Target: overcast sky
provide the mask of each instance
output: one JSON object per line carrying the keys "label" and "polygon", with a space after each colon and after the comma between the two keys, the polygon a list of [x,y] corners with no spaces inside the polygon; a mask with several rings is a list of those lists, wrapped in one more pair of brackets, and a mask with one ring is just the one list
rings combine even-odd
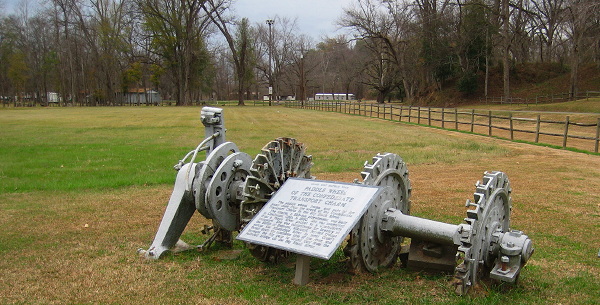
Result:
{"label": "overcast sky", "polygon": [[[296,18],[299,33],[307,34],[313,37],[317,41],[324,36],[334,36],[337,29],[335,22],[342,13],[344,8],[349,6],[351,2],[357,0],[236,0],[234,6],[236,15],[240,17],[247,17],[252,23],[257,22],[264,22],[277,16],[282,17],[286,17],[293,21]],[[20,3],[25,0],[0,0],[0,4],[4,4],[4,8],[7,13],[15,12]],[[31,7],[41,0],[28,0]]]}
{"label": "overcast sky", "polygon": [[237,16],[246,17],[253,22],[263,22],[276,16],[287,17],[292,20],[297,17],[298,32],[312,36],[317,40],[323,36],[334,36],[337,29],[335,22],[341,16],[343,9],[349,6],[354,0],[237,0],[235,7]]}

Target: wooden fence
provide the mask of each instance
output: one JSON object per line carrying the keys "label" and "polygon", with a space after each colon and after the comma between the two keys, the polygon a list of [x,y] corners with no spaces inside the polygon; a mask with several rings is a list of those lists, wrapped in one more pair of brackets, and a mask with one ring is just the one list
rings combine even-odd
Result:
{"label": "wooden fence", "polygon": [[[9,101],[5,99],[0,102],[3,107],[17,108],[22,107],[104,107],[123,106],[130,107],[171,106],[175,106],[176,102],[173,100],[163,100],[158,103],[126,103],[104,104],[98,103],[94,104],[86,103],[78,103],[74,104],[65,102],[59,103],[39,103],[34,100],[27,100],[19,102]],[[186,106],[226,106],[237,105],[239,101],[226,101],[204,100],[192,101]],[[246,100],[244,105],[255,106],[269,106],[269,101],[257,100]],[[278,105],[283,102],[278,101],[272,101],[272,105]]]}
{"label": "wooden fence", "polygon": [[405,106],[401,105],[367,103],[343,101],[311,101],[305,102],[292,101],[284,103],[286,107],[298,108],[343,113],[390,120],[400,122],[406,122],[446,129],[457,130],[509,139],[573,148],[598,153],[600,138],[600,114],[576,114],[568,115],[545,112],[506,111],[468,110],[453,108],[437,108]]}
{"label": "wooden fence", "polygon": [[552,94],[540,96],[537,96],[533,98],[524,98],[512,97],[508,99],[504,97],[487,97],[479,99],[479,103],[494,104],[539,104],[550,103],[565,102],[574,100],[585,99],[600,97],[600,91],[587,91],[583,92],[579,92],[576,97],[572,97],[570,93]]}

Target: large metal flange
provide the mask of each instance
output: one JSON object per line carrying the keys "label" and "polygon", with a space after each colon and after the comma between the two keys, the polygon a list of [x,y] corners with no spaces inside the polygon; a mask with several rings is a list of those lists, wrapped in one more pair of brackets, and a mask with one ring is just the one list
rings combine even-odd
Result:
{"label": "large metal flange", "polygon": [[361,174],[363,178],[363,184],[368,185],[387,187],[390,191],[386,192],[384,200],[390,200],[393,202],[391,207],[402,211],[403,214],[410,215],[410,197],[412,189],[408,175],[408,169],[406,164],[400,156],[390,153],[378,154],[373,158],[373,164],[365,164],[364,170]]}
{"label": "large metal flange", "polygon": [[226,142],[216,147],[210,154],[209,154],[204,162],[204,166],[201,167],[193,182],[193,190],[196,209],[205,217],[209,219],[214,219],[207,207],[205,199],[208,185],[212,178],[216,170],[220,165],[230,154],[239,152],[238,146],[231,142]]}
{"label": "large metal flange", "polygon": [[485,270],[489,270],[493,264],[496,258],[493,248],[494,237],[497,233],[510,231],[511,193],[510,183],[506,174],[502,172],[485,172],[482,184],[478,181],[474,195],[474,202],[467,201],[467,206],[472,208],[467,211],[466,221],[468,230],[461,239],[457,254],[457,266],[455,270],[456,286],[456,293],[462,295],[478,282]]}
{"label": "large metal flange", "polygon": [[387,208],[392,206],[393,201],[384,199],[386,196],[383,192],[372,204],[372,205],[364,215],[361,222],[360,233],[360,253],[363,265],[369,272],[377,272],[380,267],[389,267],[396,261],[401,242],[401,237],[395,237],[383,233],[380,229],[381,217]]}
{"label": "large metal flange", "polygon": [[205,201],[209,212],[224,230],[233,231],[239,230],[240,226],[240,209],[239,205],[242,198],[242,185],[247,179],[252,161],[251,157],[247,154],[242,152],[237,152],[226,157],[215,171],[212,178],[207,187]]}
{"label": "large metal flange", "polygon": [[344,250],[345,254],[349,256],[352,268],[358,271],[365,270],[376,273],[380,267],[388,267],[395,263],[403,238],[389,236],[380,230],[379,225],[384,212],[389,208],[395,208],[405,214],[410,214],[410,199],[411,189],[407,166],[400,156],[390,153],[376,155],[371,164],[365,161],[365,167],[361,174],[363,178],[362,184],[385,187],[385,191],[373,203],[350,233],[350,238],[347,246]]}

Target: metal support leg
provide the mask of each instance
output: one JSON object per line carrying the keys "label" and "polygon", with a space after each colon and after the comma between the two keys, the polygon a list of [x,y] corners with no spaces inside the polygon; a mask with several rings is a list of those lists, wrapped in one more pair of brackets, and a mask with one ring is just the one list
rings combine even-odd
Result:
{"label": "metal support leg", "polygon": [[174,247],[190,219],[196,210],[194,199],[191,189],[192,182],[195,172],[196,163],[186,163],[178,172],[173,192],[171,196],[163,217],[151,247],[147,251],[141,250],[145,257],[151,259],[157,259],[166,251]]}

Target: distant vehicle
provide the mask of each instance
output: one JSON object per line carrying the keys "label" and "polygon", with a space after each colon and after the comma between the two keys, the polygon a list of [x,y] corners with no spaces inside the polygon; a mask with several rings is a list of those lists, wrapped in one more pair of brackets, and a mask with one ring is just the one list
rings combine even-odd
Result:
{"label": "distant vehicle", "polygon": [[355,95],[350,93],[349,94],[341,93],[319,93],[315,94],[315,100],[356,100]]}

